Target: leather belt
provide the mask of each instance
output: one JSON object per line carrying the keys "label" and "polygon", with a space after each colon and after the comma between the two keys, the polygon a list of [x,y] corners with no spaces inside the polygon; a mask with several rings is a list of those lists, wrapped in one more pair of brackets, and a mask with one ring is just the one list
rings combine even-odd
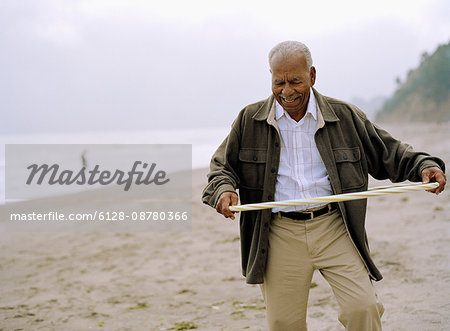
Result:
{"label": "leather belt", "polygon": [[308,211],[286,212],[280,212],[280,216],[288,218],[295,220],[309,220],[316,217],[326,214],[336,209],[337,209],[337,205],[335,203],[331,203],[331,204],[326,205],[319,209],[312,211]]}

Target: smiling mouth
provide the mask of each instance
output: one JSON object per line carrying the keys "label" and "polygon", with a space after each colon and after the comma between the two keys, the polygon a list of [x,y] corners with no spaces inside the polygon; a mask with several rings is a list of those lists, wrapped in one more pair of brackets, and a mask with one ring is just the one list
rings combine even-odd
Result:
{"label": "smiling mouth", "polygon": [[288,104],[292,104],[293,103],[298,99],[303,96],[301,95],[303,94],[296,94],[296,95],[288,97],[282,96],[284,95],[279,95],[281,99],[282,99],[284,103]]}

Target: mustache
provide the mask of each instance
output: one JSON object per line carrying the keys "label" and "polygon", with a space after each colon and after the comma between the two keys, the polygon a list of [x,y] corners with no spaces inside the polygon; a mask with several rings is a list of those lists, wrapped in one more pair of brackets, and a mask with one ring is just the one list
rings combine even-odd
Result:
{"label": "mustache", "polygon": [[281,94],[278,94],[279,97],[287,101],[291,101],[296,99],[297,98],[301,97],[304,95],[301,93],[297,93],[293,95],[287,96],[284,95],[280,93]]}

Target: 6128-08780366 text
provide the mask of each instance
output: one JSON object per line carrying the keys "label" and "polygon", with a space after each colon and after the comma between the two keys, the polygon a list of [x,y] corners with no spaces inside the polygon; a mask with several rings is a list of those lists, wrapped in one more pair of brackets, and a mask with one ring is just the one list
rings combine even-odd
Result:
{"label": "6128-08780366 text", "polygon": [[131,212],[117,211],[97,211],[87,213],[73,213],[67,214],[55,211],[43,213],[31,212],[33,213],[10,213],[10,221],[186,221],[189,217],[188,211],[135,211]]}

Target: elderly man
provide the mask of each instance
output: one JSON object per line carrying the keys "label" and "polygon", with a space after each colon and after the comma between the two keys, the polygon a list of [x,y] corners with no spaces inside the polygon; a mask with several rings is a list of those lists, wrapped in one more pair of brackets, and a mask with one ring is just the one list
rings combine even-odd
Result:
{"label": "elderly man", "polygon": [[[316,78],[316,71],[308,48],[300,42],[287,41],[277,45],[269,52],[269,60],[273,95],[267,99],[245,107],[234,121],[230,133],[212,157],[208,184],[203,193],[203,202],[213,207],[226,218],[235,219],[228,206],[238,204],[237,188],[242,204],[306,198],[367,190],[368,174],[378,179],[389,179],[394,182],[405,181],[436,181],[441,185],[432,191],[437,194],[443,191],[446,181],[443,161],[422,152],[416,152],[368,120],[363,112],[353,105],[320,94],[313,88]],[[354,200],[335,204],[323,204],[276,208],[242,213],[240,217],[242,269],[248,283],[261,285],[267,309],[267,317],[270,330],[306,330],[306,309],[313,271],[318,269],[330,285],[340,306],[339,321],[350,331],[381,330],[380,318],[384,309],[377,298],[371,282],[382,278],[370,255],[365,229],[366,200]]]}

